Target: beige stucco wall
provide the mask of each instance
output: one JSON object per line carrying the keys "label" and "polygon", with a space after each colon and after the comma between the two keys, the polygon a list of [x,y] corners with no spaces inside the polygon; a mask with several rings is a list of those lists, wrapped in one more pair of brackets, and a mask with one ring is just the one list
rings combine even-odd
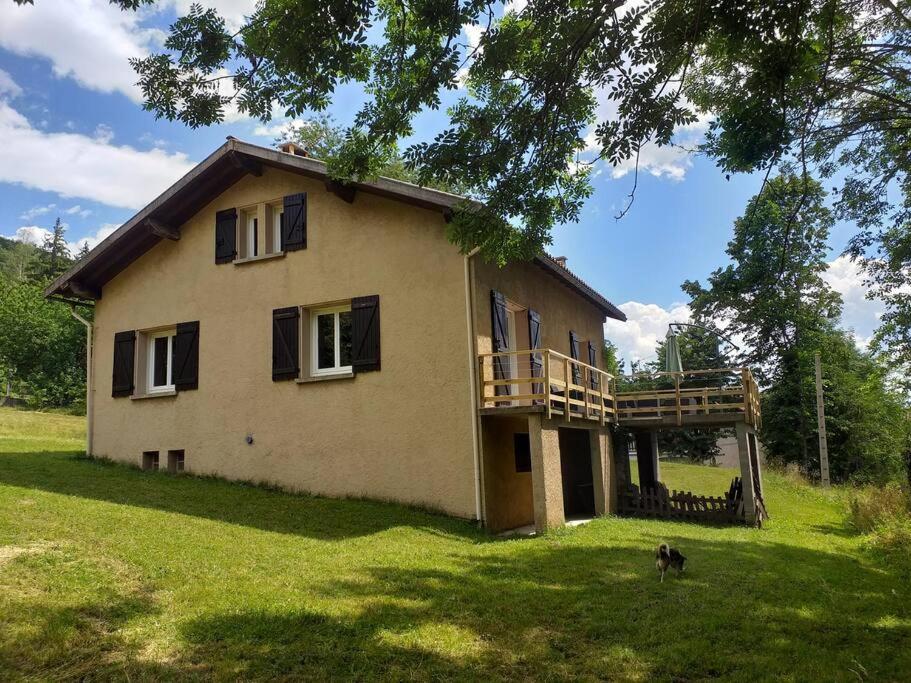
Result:
{"label": "beige stucco wall", "polygon": [[[465,518],[476,516],[472,415],[476,404],[468,382],[472,368],[467,327],[464,259],[446,239],[440,214],[362,192],[351,205],[325,190],[323,183],[267,167],[262,177],[245,177],[185,224],[178,242],[162,241],[105,286],[96,310],[95,454],[138,464],[143,450],[160,450],[163,467],[168,449],[185,449],[187,470],[245,480],[266,481],[321,494],[365,496],[428,505]],[[346,379],[303,384],[271,380],[272,309],[334,301],[368,294],[380,295],[382,370]],[[200,320],[199,389],[177,395],[139,400],[111,397],[113,337],[116,331],[166,326],[188,320]],[[214,263],[214,212],[275,199],[300,191],[308,192],[308,248],[279,258],[241,265]]]}
{"label": "beige stucco wall", "polygon": [[[475,326],[479,353],[489,353],[492,349],[491,289],[501,292],[511,304],[525,309],[530,308],[538,312],[541,318],[541,337],[543,346],[570,356],[569,330],[575,330],[580,340],[580,360],[588,362],[586,342],[590,340],[599,351],[603,345],[603,313],[592,304],[541,268],[531,262],[517,262],[501,268],[475,257],[473,261],[475,289]],[[527,340],[527,318],[517,317],[516,326],[520,328],[518,350],[528,348],[521,343]],[[600,351],[597,363],[601,367]]]}
{"label": "beige stucco wall", "polygon": [[514,433],[529,433],[528,417],[523,415],[516,417],[484,416],[482,422],[486,514],[487,525],[495,531],[520,527],[534,522],[532,472],[516,472]]}

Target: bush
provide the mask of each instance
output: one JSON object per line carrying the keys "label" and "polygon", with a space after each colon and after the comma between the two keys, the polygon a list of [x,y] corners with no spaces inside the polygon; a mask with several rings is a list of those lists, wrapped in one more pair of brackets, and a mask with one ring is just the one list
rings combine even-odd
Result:
{"label": "bush", "polygon": [[863,533],[877,532],[883,529],[906,526],[911,534],[911,498],[908,491],[893,483],[880,487],[868,487],[860,490],[851,498],[849,517],[849,524],[857,531]]}

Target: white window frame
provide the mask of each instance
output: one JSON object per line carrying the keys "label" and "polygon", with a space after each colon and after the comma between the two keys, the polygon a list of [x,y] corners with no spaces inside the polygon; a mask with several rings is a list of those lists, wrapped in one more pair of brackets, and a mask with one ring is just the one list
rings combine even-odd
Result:
{"label": "white window frame", "polygon": [[244,211],[244,215],[246,220],[245,230],[246,248],[246,258],[252,258],[258,256],[258,246],[257,242],[258,224],[258,209]]}
{"label": "white window frame", "polygon": [[[175,386],[173,380],[173,350],[174,336],[177,334],[175,329],[146,333],[146,340],[147,374],[146,378],[147,384],[146,391],[150,394],[170,392],[175,391]],[[155,352],[155,339],[166,337],[168,340],[167,348],[166,369],[167,385],[154,386]]]}
{"label": "white window frame", "polygon": [[[311,342],[310,375],[315,376],[321,376],[343,374],[350,374],[353,370],[351,365],[340,366],[340,313],[352,311],[350,303],[341,305],[310,310],[309,314],[311,333],[310,338]],[[319,315],[334,315],[334,368],[319,368],[318,327]]]}
{"label": "white window frame", "polygon": [[281,243],[282,227],[283,204],[272,204],[270,206],[272,225],[272,253],[277,254],[282,253]]}

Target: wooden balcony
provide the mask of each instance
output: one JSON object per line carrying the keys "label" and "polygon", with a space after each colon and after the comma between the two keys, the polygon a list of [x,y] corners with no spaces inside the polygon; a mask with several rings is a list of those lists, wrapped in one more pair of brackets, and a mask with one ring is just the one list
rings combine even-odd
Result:
{"label": "wooden balcony", "polygon": [[618,378],[596,367],[549,349],[533,349],[479,355],[479,409],[483,415],[538,412],[567,421],[584,420],[635,427],[720,426],[741,422],[756,427],[760,426],[759,391],[750,369],[697,370],[674,373],[641,373],[622,380],[618,389]]}

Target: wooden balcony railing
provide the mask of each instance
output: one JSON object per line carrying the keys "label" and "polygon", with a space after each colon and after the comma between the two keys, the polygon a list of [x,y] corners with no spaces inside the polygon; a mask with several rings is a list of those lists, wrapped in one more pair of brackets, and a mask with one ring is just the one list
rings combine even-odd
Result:
{"label": "wooden balcony railing", "polygon": [[758,386],[749,368],[727,368],[676,372],[637,373],[628,378],[630,383],[642,382],[654,384],[654,388],[621,390],[616,393],[618,418],[620,422],[630,424],[640,421],[661,419],[683,425],[687,422],[709,421],[713,418],[739,420],[756,427],[761,425],[760,399]]}
{"label": "wooden balcony railing", "polygon": [[[748,368],[649,373],[638,373],[622,381],[634,385],[628,390],[618,390],[617,378],[603,370],[550,349],[533,349],[479,355],[479,408],[484,409],[531,409],[568,420],[579,419],[595,420],[603,424],[612,422],[632,425],[646,422],[679,425],[742,420],[757,428],[761,422],[758,386]],[[647,388],[636,388],[635,383],[652,385]]]}
{"label": "wooden balcony railing", "polygon": [[596,367],[549,349],[532,349],[479,355],[479,376],[480,408],[542,408],[549,418],[556,414],[567,420],[578,419],[599,420],[602,424],[615,421],[615,413],[613,392],[614,376]]}

